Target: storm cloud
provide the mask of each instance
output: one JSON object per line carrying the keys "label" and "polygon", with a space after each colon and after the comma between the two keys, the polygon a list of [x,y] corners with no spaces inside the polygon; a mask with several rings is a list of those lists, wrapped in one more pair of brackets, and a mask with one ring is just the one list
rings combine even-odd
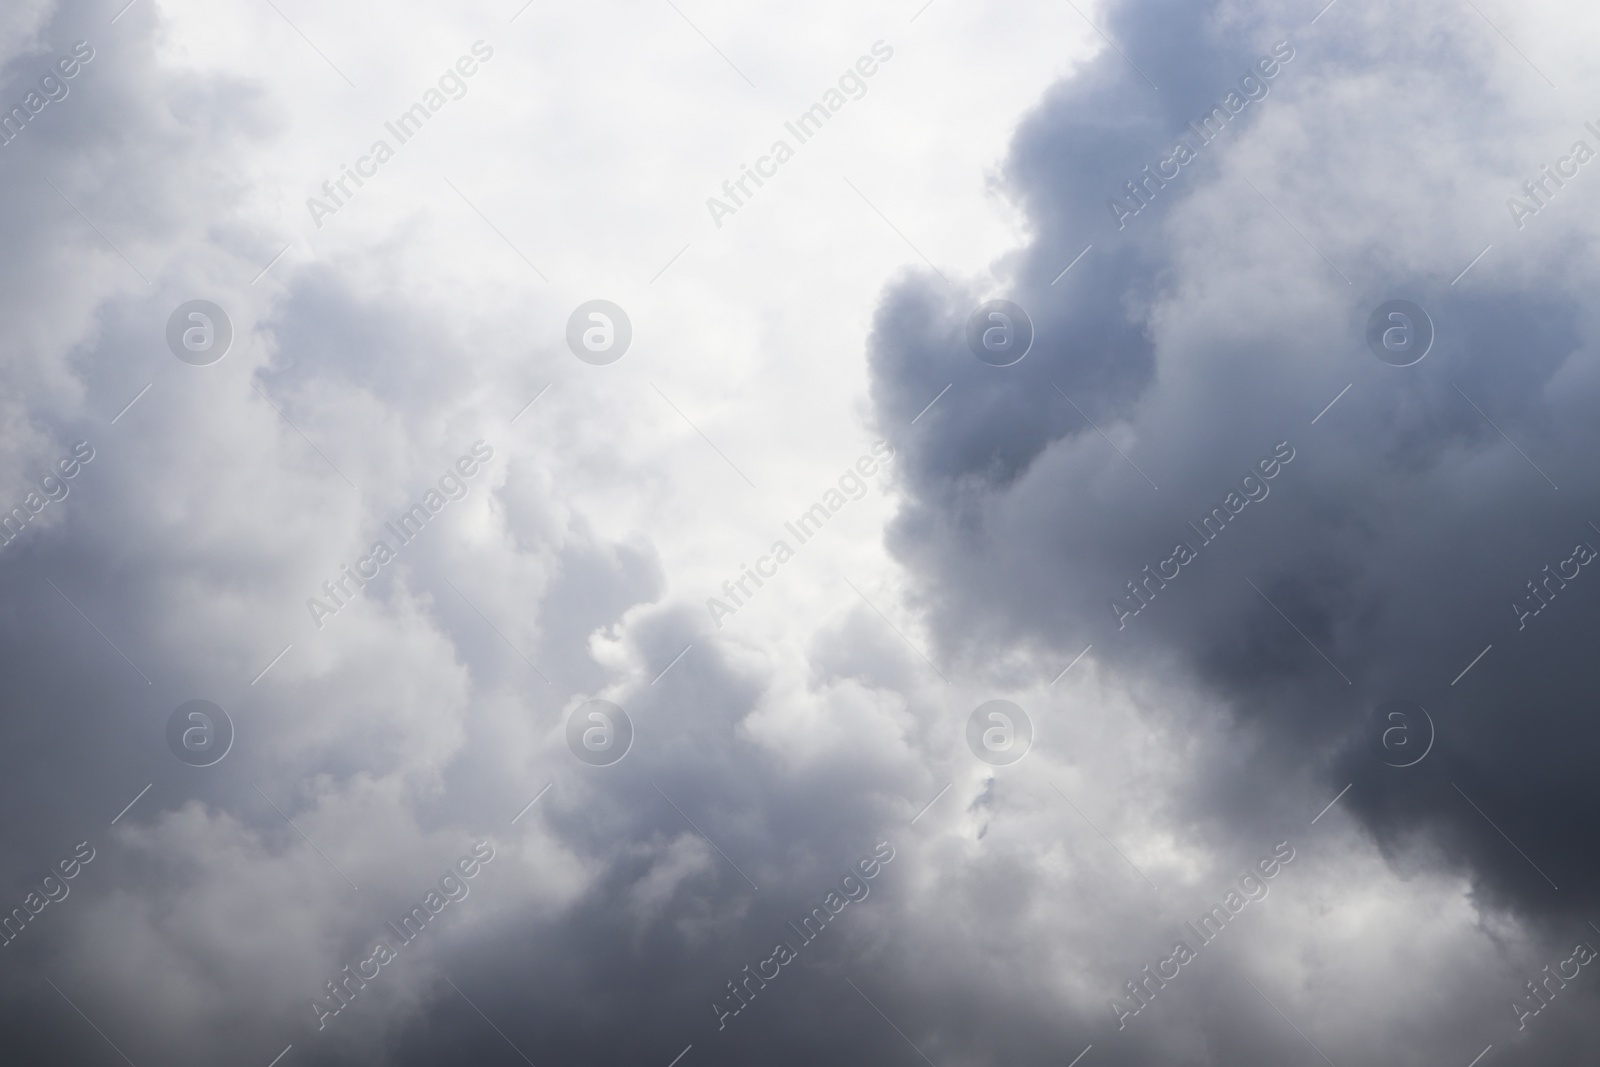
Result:
{"label": "storm cloud", "polygon": [[[2,365],[0,637],[2,1030],[17,1056],[72,1063],[817,1063],[1470,1062],[1482,1052],[1554,1065],[1593,1047],[1594,798],[1588,772],[1596,548],[1592,220],[1583,10],[1213,4],[819,6],[789,13],[724,4],[340,7],[33,2],[0,14],[0,102],[18,107],[0,153]],[[858,60],[891,49],[894,58],[728,227],[707,226],[703,198]],[[971,350],[975,308],[1000,298],[1028,315],[1032,347],[1006,367]],[[369,173],[386,122],[416,105],[432,116]]]}

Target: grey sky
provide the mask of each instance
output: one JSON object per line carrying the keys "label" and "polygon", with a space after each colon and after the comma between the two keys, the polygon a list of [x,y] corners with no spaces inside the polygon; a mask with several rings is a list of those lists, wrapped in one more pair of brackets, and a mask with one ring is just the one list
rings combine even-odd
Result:
{"label": "grey sky", "polygon": [[[4,745],[0,893],[26,916],[0,951],[4,1038],[21,1057],[72,1063],[775,1063],[1366,1063],[1571,1062],[1596,1042],[1592,965],[1517,1026],[1529,983],[1599,940],[1589,763],[1593,571],[1577,544],[1600,545],[1587,455],[1595,448],[1590,169],[1546,178],[1587,131],[1584,7],[1114,3],[1094,7],[823,4],[800,14],[726,4],[323,8],[122,2],[17,4],[0,17],[0,101],[52,97],[3,148],[0,502],[31,517],[0,555]],[[722,230],[706,226],[704,198],[881,39],[895,59]],[[881,438],[896,456],[718,629],[705,607]],[[494,57],[318,228],[304,204],[462,56]],[[1023,306],[1036,334],[1022,362],[995,368],[967,350],[968,317],[994,297]],[[1396,298],[1422,305],[1436,333],[1426,359],[1396,368],[1368,350],[1368,316]],[[192,767],[168,748],[173,709],[198,698],[225,708],[234,738],[220,762]],[[568,350],[568,316],[601,298],[627,310],[632,344],[610,364]],[[1034,741],[1021,762],[979,759],[968,716],[996,698],[1025,709]],[[233,341],[209,366],[169,351],[168,318],[193,299],[222,307]],[[632,747],[609,766],[570,747],[569,717],[596,699],[624,708]],[[392,930],[479,841],[495,853],[403,948]],[[1295,855],[1209,944],[1189,930],[1275,850]],[[312,1005],[383,940],[398,949],[322,1026]],[[1108,207],[1183,139],[1193,151],[1133,215]],[[829,895],[874,852],[891,855],[850,904]],[[1238,111],[1208,144],[1191,127],[1234,93]],[[434,491],[440,502],[414,539],[389,526]],[[1183,940],[1194,953],[1164,985],[1149,977]],[[1546,182],[1520,229],[1505,201]],[[797,927],[819,907],[829,920],[812,942]],[[56,483],[79,441],[94,457]]]}

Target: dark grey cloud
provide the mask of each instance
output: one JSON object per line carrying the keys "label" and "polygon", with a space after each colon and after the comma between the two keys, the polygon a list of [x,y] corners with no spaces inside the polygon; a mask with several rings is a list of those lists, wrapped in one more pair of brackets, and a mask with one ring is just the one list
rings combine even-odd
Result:
{"label": "dark grey cloud", "polygon": [[[1400,870],[1464,875],[1485,913],[1510,912],[1561,941],[1584,937],[1596,902],[1588,705],[1597,680],[1584,649],[1600,623],[1583,568],[1524,629],[1512,604],[1583,543],[1600,547],[1587,455],[1593,450],[1592,261],[1580,212],[1552,197],[1544,233],[1518,232],[1499,203],[1554,145],[1593,139],[1571,98],[1503,76],[1518,60],[1470,10],[1462,21],[1431,7],[1265,17],[1209,6],[1128,4],[1112,9],[1108,30],[1120,45],[1056,88],[1020,126],[1003,173],[1037,235],[995,266],[995,282],[951,286],[920,273],[890,288],[875,319],[871,354],[879,429],[900,449],[905,500],[890,542],[915,575],[943,656],[976,665],[1006,649],[1031,648],[1045,678],[1085,647],[1118,672],[1156,674],[1228,707],[1242,737],[1259,739],[1249,767],[1220,766],[1189,785],[1191,802],[1242,840],[1259,840],[1286,804],[1315,810],[1353,782],[1345,803]],[[971,308],[997,290],[1031,311],[1038,339],[1022,364],[992,369],[968,353],[962,331]],[[1410,369],[1380,364],[1364,343],[1368,313],[1394,296],[1423,303],[1438,332],[1431,353]],[[1295,56],[1213,145],[1186,131],[1278,39],[1293,42]],[[1407,771],[1382,765],[1380,705],[1397,698],[1422,704],[1438,730],[1430,757]],[[1180,132],[1199,156],[1119,230],[1105,204],[1125,179],[1168,152]],[[1281,441],[1294,454],[1211,542],[1194,527]],[[1185,542],[1196,556],[1147,585],[1148,605],[1129,592]],[[1224,1059],[1233,1008],[1200,1023]],[[1550,1033],[1527,1051],[1555,1063],[1568,1039]],[[1402,148],[1415,156],[1403,187],[1362,177],[1401,172]],[[1314,797],[1286,767],[1314,769],[1326,792]],[[955,386],[924,418],[911,419],[950,381]],[[1169,710],[1169,729],[1182,731],[1189,707]],[[1455,276],[1488,244],[1493,251],[1456,283]]]}

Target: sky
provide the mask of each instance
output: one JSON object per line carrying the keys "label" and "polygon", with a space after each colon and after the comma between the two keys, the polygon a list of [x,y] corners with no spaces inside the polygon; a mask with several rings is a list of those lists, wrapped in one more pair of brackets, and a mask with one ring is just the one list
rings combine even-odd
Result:
{"label": "sky", "polygon": [[1600,13],[1568,0],[1010,3],[410,2],[15,0],[0,11],[0,368],[0,725],[0,1034],[16,1062],[303,1065],[868,1063],[878,1065],[1569,1064],[1600,1044],[1600,793],[1593,783],[1600,628],[1597,314],[1600,85],[1585,52]]}

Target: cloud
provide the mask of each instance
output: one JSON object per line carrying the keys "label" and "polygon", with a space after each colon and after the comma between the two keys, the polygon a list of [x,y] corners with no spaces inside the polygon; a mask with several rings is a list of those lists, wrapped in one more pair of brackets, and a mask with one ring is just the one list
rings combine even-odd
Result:
{"label": "cloud", "polygon": [[[1565,94],[1557,95],[1485,23],[1417,4],[1383,12],[1334,9],[1318,20],[1230,7],[1136,4],[1107,13],[1115,50],[1057,87],[1020,126],[1004,169],[1005,187],[1033,222],[1032,240],[982,275],[951,286],[918,272],[888,289],[874,321],[871,359],[877,424],[902,453],[905,501],[890,531],[944,657],[972,668],[1025,648],[1045,681],[1088,644],[1100,666],[1123,676],[1153,671],[1169,685],[1219,701],[1256,748],[1250,773],[1226,761],[1187,786],[1193,802],[1238,840],[1264,840],[1282,805],[1319,806],[1301,772],[1314,773],[1329,798],[1354,781],[1346,804],[1399,870],[1468,879],[1476,906],[1562,939],[1582,936],[1593,899],[1584,765],[1591,733],[1581,710],[1595,680],[1581,649],[1595,618],[1578,576],[1523,630],[1511,604],[1596,532],[1590,525],[1593,369],[1589,219],[1550,195],[1545,231],[1517,230],[1501,203],[1555,148],[1593,137]],[[992,369],[965,350],[965,319],[988,294],[1003,294],[1031,311],[1038,339],[1021,364]],[[1438,331],[1432,352],[1416,367],[1392,369],[1368,352],[1363,332],[1372,309],[1399,295],[1421,301]],[[1439,738],[1430,759],[1407,773],[1380,765],[1378,705],[1404,697],[1433,711]],[[1291,41],[1294,57],[1211,145],[1189,129],[1275,41]],[[1167,155],[1179,135],[1198,155],[1130,217],[1106,207],[1147,164]],[[1259,501],[1239,477],[1278,446],[1294,450]],[[1232,491],[1225,532],[1213,537],[1200,523]],[[1164,712],[1175,732],[1193,715],[1189,699]],[[924,418],[911,419],[948,382],[954,387]]]}
{"label": "cloud", "polygon": [[[5,346],[0,500],[18,500],[80,439],[96,456],[0,556],[6,828],[0,887],[16,906],[81,841],[97,854],[8,946],[6,1029],[36,1058],[161,1060],[412,1063],[459,1059],[727,1062],[1009,1062],[1094,1048],[1091,1061],[1214,1063],[1309,1055],[1467,1062],[1491,1039],[1555,1063],[1591,1035],[1579,985],[1516,1037],[1507,1001],[1584,933],[1583,764],[1587,569],[1521,629],[1506,603],[1583,538],[1591,318],[1582,175],[1517,231],[1502,201],[1584,132],[1477,16],[1420,5],[1286,14],[1242,5],[1131,4],[1090,12],[1125,56],[1069,11],[1021,11],[1013,24],[938,7],[887,22],[844,4],[778,18],[733,7],[443,12],[204,11],[140,3],[125,11],[17,7],[1,82],[12,100],[79,39],[96,56],[1,155]],[[701,203],[745,142],[880,36],[895,43],[892,72],[715,245]],[[358,202],[311,236],[303,198],[479,36],[496,60]],[[740,617],[714,629],[703,600],[871,445],[863,409],[897,459]],[[1108,1003],[1280,841],[1297,860],[1122,1031]],[[324,1028],[311,1005],[478,840],[497,858]],[[1107,204],[1284,40],[1295,54],[1219,136],[1120,228]],[[1294,457],[1124,628],[1109,605],[1283,441]],[[601,295],[630,309],[636,346],[612,368],[575,362],[561,336],[572,307]],[[1366,316],[1393,296],[1422,302],[1439,331],[1427,360],[1398,370],[1365,350]],[[1021,364],[993,369],[965,351],[967,315],[992,295],[1028,308],[1038,340]],[[895,858],[765,987],[744,979],[875,848]],[[1008,768],[977,761],[965,740],[970,709],[1004,696],[1033,716],[1035,749]],[[196,769],[167,752],[168,716],[196,697],[225,707],[236,737],[221,763]],[[197,297],[223,306],[234,329],[226,358],[197,368],[165,350],[167,316]],[[596,697],[626,709],[634,747],[614,766],[585,766],[567,748],[567,716]],[[1429,758],[1405,772],[1382,766],[1380,702],[1404,696],[1427,706],[1439,731]],[[481,443],[479,466],[413,537],[390,528]],[[911,236],[951,281],[914,269],[877,294]],[[381,539],[394,554],[361,589],[345,576]],[[1012,145],[983,202],[982,163],[1006,136]],[[751,90],[707,44],[762,73]],[[980,269],[1012,224],[1024,239]]]}

